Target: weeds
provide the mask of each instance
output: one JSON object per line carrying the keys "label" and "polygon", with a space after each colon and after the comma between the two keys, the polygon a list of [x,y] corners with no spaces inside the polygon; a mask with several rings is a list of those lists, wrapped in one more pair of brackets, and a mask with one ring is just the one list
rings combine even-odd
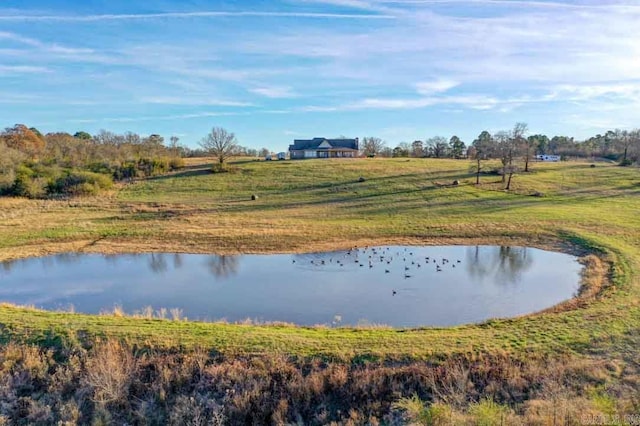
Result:
{"label": "weeds", "polygon": [[637,413],[638,394],[627,386],[640,380],[640,370],[637,355],[620,370],[611,370],[608,363],[596,358],[556,357],[532,357],[522,361],[508,356],[470,355],[437,363],[414,361],[390,364],[374,362],[364,364],[316,359],[296,359],[275,355],[227,358],[201,349],[183,352],[135,348],[116,340],[106,340],[90,345],[90,349],[48,349],[12,343],[0,347],[0,418],[6,424],[185,424],[198,425],[275,424],[398,425],[402,424],[431,425],[533,425],[578,424],[582,416],[622,416]]}

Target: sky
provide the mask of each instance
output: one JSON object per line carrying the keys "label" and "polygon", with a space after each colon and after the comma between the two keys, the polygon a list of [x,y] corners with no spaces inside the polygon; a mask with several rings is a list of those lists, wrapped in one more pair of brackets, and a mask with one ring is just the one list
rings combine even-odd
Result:
{"label": "sky", "polygon": [[527,122],[531,133],[572,136],[581,139],[616,128],[627,129],[640,127],[640,2],[617,0],[248,0],[244,1],[2,0],[0,8],[0,127],[23,123],[44,132],[109,131],[176,136],[187,146],[195,147],[214,125],[234,132],[243,146],[284,151],[293,138],[378,136],[390,145],[438,136],[457,135],[469,143],[484,129],[492,132],[509,129],[517,122]]}

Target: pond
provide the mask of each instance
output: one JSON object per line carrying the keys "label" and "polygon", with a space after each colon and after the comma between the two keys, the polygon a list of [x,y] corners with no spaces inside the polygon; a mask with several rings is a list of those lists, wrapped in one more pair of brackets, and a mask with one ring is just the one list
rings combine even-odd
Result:
{"label": "pond", "polygon": [[575,256],[531,248],[495,246],[388,246],[354,248],[350,250],[320,253],[228,256],[184,254],[137,254],[133,255],[65,254],[0,263],[0,300],[52,310],[73,308],[76,312],[99,313],[119,306],[127,313],[134,313],[150,305],[154,310],[178,308],[189,319],[210,321],[214,320],[272,322],[282,321],[303,325],[386,325],[394,327],[448,326],[536,312],[571,298],[579,289],[581,266]]}

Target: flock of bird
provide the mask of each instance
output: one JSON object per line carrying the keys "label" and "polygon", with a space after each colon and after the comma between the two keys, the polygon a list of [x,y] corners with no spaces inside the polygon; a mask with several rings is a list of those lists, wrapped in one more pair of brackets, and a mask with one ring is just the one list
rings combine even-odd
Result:
{"label": "flock of bird", "polygon": [[[309,261],[310,265],[317,267],[332,265],[343,267],[349,264],[371,269],[378,267],[384,267],[384,273],[389,275],[392,271],[392,265],[402,262],[403,266],[403,275],[405,279],[409,279],[413,277],[413,272],[424,267],[435,267],[436,272],[442,272],[444,267],[456,268],[456,265],[461,263],[461,260],[451,260],[445,257],[436,258],[435,256],[419,256],[410,248],[403,248],[401,249],[389,247],[372,247],[366,246],[362,247],[354,246],[345,252],[333,253],[326,258],[322,259],[313,259]],[[396,295],[397,291],[393,290],[391,295]],[[292,263],[296,263],[296,259],[292,259]]]}

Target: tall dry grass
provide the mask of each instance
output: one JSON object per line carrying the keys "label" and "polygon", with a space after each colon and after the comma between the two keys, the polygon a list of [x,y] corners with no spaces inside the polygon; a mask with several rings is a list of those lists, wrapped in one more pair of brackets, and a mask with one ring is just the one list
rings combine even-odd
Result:
{"label": "tall dry grass", "polygon": [[316,359],[305,360],[289,358],[281,355],[227,358],[204,350],[184,352],[153,350],[128,345],[113,339],[96,343],[89,349],[49,349],[12,343],[0,347],[0,422],[7,424],[177,424],[204,425],[277,424],[398,425],[407,423],[433,425],[482,424],[531,425],[578,424],[585,419],[632,415],[640,410],[640,365],[637,353],[630,359],[607,360],[592,358],[532,356],[528,359],[516,359],[508,355],[484,355],[460,356],[439,362],[411,361],[388,364],[381,362],[347,362]]}

